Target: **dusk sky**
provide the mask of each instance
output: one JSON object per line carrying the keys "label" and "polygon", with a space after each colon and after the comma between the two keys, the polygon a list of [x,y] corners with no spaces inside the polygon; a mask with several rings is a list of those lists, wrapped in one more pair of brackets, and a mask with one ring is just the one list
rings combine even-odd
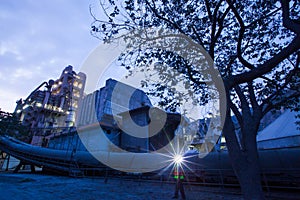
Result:
{"label": "dusk sky", "polygon": [[100,44],[99,40],[90,35],[90,26],[93,20],[89,12],[90,4],[95,11],[99,11],[99,5],[97,0],[45,0],[41,1],[27,0],[3,0],[0,4],[0,102],[0,108],[4,111],[13,112],[18,99],[25,98],[41,83],[50,79],[57,79],[60,75],[63,69],[68,65],[72,65],[75,71],[78,71],[90,52]]}

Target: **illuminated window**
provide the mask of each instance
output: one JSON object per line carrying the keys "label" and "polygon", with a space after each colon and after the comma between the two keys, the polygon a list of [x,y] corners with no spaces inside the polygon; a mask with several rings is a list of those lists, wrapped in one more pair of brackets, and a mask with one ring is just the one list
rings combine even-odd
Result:
{"label": "illuminated window", "polygon": [[36,103],[37,108],[38,107],[42,107],[42,104],[38,102],[39,103]]}
{"label": "illuminated window", "polygon": [[77,103],[73,103],[72,106],[72,107],[77,108],[78,107]]}

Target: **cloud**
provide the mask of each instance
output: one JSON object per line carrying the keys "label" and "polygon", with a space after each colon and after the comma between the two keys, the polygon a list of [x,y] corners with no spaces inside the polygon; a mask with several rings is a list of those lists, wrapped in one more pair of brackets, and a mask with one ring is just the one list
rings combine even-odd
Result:
{"label": "cloud", "polygon": [[8,111],[10,112],[14,111],[14,109],[16,105],[16,101],[21,98],[20,95],[24,96],[24,91],[22,94],[22,91],[17,88],[16,88],[12,85],[0,85],[0,106],[1,104],[0,109],[4,111]]}
{"label": "cloud", "polygon": [[13,79],[16,80],[18,79],[26,81],[27,80],[31,79],[33,76],[34,72],[27,70],[23,68],[19,68],[15,70],[12,74]]}
{"label": "cloud", "polygon": [[90,35],[89,30],[92,19],[89,12],[89,4],[93,4],[97,0],[92,0],[88,1],[84,0],[75,1],[69,0],[64,1],[58,0],[48,0],[42,1],[25,0],[21,1],[5,1],[1,3],[0,12],[0,90],[0,107],[8,109],[7,111],[13,111],[15,101],[20,98],[25,97],[42,82],[51,79],[55,79],[59,77],[63,68],[71,64],[76,70],[80,69],[81,65],[90,52],[99,44],[99,41]]}

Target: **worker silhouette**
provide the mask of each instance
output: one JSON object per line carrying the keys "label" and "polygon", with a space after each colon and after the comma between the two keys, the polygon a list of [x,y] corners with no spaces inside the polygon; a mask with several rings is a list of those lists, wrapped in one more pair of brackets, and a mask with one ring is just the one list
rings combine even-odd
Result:
{"label": "worker silhouette", "polygon": [[182,199],[186,199],[183,185],[184,175],[182,168],[179,163],[175,163],[174,165],[174,169],[173,174],[174,174],[174,178],[176,182],[175,191],[175,195],[174,193],[173,199],[177,199],[178,197],[178,195],[179,191],[180,191]]}

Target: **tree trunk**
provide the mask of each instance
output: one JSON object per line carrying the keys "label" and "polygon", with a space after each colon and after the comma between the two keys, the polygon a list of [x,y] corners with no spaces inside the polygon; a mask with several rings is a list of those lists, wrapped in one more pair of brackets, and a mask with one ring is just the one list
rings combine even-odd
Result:
{"label": "tree trunk", "polygon": [[264,195],[262,190],[260,172],[258,165],[258,162],[253,161],[249,161],[246,156],[239,161],[237,161],[233,162],[233,167],[237,170],[235,170],[239,180],[244,199],[255,200],[262,200],[264,199]]}
{"label": "tree trunk", "polygon": [[246,148],[242,149],[236,137],[234,126],[233,122],[232,122],[230,114],[227,115],[223,130],[223,133],[225,137],[230,159],[232,164],[232,166],[239,181],[243,195],[245,200],[260,200],[264,199],[264,195],[262,189],[260,172],[258,154],[256,141],[255,122],[250,122],[248,125],[252,124],[251,128],[242,130],[242,131],[246,131],[245,133],[248,137],[246,141]]}

